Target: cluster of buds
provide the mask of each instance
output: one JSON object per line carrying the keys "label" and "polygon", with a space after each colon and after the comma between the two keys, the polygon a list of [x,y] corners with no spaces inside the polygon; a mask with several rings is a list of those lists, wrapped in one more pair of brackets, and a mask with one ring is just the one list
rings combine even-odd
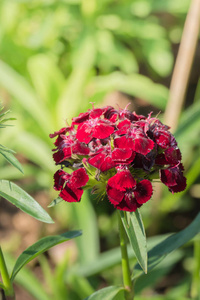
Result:
{"label": "cluster of buds", "polygon": [[52,138],[56,137],[55,146],[53,157],[56,165],[60,165],[60,169],[54,174],[54,186],[55,190],[59,191],[59,197],[68,202],[80,202],[84,189],[92,189],[92,192],[100,194],[104,199],[107,194],[107,198],[117,209],[131,212],[134,211],[151,198],[153,192],[152,183],[152,179],[160,179],[168,188],[171,193],[183,191],[186,186],[186,179],[183,175],[183,166],[181,163],[181,153],[174,137],[169,131],[169,127],[163,124],[156,118],[152,117],[150,112],[148,117],[131,112],[126,109],[116,109],[110,106],[102,108],[94,108],[87,111],[72,119],[71,126],[64,127],[50,136]]}

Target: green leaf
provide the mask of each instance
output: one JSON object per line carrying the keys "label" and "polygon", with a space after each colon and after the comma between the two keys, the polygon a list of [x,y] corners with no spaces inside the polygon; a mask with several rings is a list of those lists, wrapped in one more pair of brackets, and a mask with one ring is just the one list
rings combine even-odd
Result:
{"label": "green leaf", "polygon": [[[190,240],[198,233],[200,232],[200,213],[199,213],[192,223],[187,227],[183,230],[178,233],[174,234],[170,236],[160,243],[158,244],[152,249],[148,252],[148,270],[152,269],[158,264],[171,252],[177,249],[182,246]],[[143,272],[140,267],[138,263],[134,268],[133,273],[133,278],[140,276]]]}
{"label": "green leaf", "polygon": [[77,295],[82,299],[89,296],[90,295],[94,293],[95,293],[95,289],[93,288],[91,284],[87,278],[81,276],[77,273],[78,274],[72,274],[74,275],[69,277],[71,278],[67,281],[69,283],[71,288],[75,291],[76,291]]}
{"label": "green leaf", "polygon": [[[27,291],[32,295],[34,299],[41,300],[49,300],[50,298],[45,289],[41,283],[40,279],[30,270],[28,268],[24,267],[15,279],[15,284],[19,285],[19,286],[23,287],[23,289]],[[4,253],[5,255],[6,264],[8,268],[9,273],[11,273],[16,260],[14,257],[7,253]]]}
{"label": "green leaf", "polygon": [[144,274],[142,275],[138,278],[137,279],[135,283],[135,294],[139,295],[142,291],[143,290],[149,286],[152,288],[160,279],[171,271],[178,262],[179,261],[183,258],[184,254],[184,252],[180,250],[177,250],[172,253],[172,254],[168,256],[157,266],[152,270],[147,273],[149,274]]}
{"label": "green leaf", "polygon": [[141,216],[139,211],[137,208],[136,212],[127,213],[127,217],[126,219],[126,214],[123,213],[125,212],[120,211],[121,218],[128,237],[139,264],[140,264],[145,273],[147,273],[147,248],[146,237],[144,228]]}
{"label": "green leaf", "polygon": [[34,244],[26,249],[18,258],[13,269],[11,277],[11,281],[13,281],[15,277],[22,267],[40,254],[46,251],[56,245],[69,240],[76,237],[80,236],[82,233],[81,231],[71,231],[59,235],[53,236],[44,237]]}
{"label": "green leaf", "polygon": [[[100,273],[117,265],[121,264],[121,251],[120,247],[118,247],[99,254],[95,261],[92,261],[84,263],[79,266],[75,266],[69,270],[67,275],[66,273],[66,277],[67,276],[72,273],[73,274],[79,274],[80,276],[89,277]],[[159,236],[152,237],[147,239],[147,248],[150,249],[170,235],[167,234]],[[129,260],[133,260],[136,261],[135,254],[132,249],[132,246],[129,244],[127,247],[128,254]]]}
{"label": "green leaf", "polygon": [[[100,290],[91,295],[84,300],[111,300],[121,292],[124,291],[124,288],[115,286],[109,286],[111,287],[107,287]],[[123,299],[122,297],[121,299]]]}
{"label": "green leaf", "polygon": [[5,149],[1,147],[0,148],[0,154],[4,156],[7,161],[15,167],[22,173],[23,173],[23,170],[21,165],[14,155],[13,155],[11,151],[10,151],[5,148]]}
{"label": "green leaf", "polygon": [[22,189],[15,184],[9,181],[5,180],[0,180],[0,196],[1,196],[23,211],[35,218],[43,222],[48,223],[54,223],[53,221],[46,211],[40,206],[38,202],[37,202],[27,193]]}
{"label": "green leaf", "polygon": [[65,201],[60,197],[58,197],[52,201],[48,206],[49,208],[52,207],[56,206],[58,204],[63,201]]}

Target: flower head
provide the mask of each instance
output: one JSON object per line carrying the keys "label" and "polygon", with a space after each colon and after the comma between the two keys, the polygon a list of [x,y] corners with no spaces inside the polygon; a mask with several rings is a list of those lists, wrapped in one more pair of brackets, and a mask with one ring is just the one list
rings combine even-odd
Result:
{"label": "flower head", "polygon": [[181,163],[181,153],[174,136],[169,132],[169,127],[161,123],[161,121],[152,117],[152,113],[147,117],[133,113],[126,109],[116,109],[110,106],[100,108],[93,108],[84,113],[80,113],[78,117],[73,118],[71,126],[64,127],[49,136],[52,138],[56,137],[54,153],[53,158],[56,164],[62,167],[54,174],[54,186],[55,190],[59,191],[59,196],[64,200],[70,202],[79,202],[83,193],[83,189],[91,188],[94,193],[107,194],[108,201],[117,209],[128,211],[134,211],[150,199],[153,193],[152,182],[154,178],[160,179],[161,182],[167,186],[170,192],[174,193],[182,191],[186,188],[186,179],[183,174],[183,167]]}

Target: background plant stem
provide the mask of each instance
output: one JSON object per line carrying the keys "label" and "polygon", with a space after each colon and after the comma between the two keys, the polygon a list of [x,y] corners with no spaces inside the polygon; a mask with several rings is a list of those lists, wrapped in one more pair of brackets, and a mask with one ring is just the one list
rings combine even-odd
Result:
{"label": "background plant stem", "polygon": [[177,128],[179,116],[181,112],[184,102],[188,84],[190,74],[197,44],[200,25],[200,0],[192,0],[186,19],[184,27],[181,41],[171,81],[170,89],[169,98],[164,117],[164,122],[171,127],[171,131],[173,131]]}
{"label": "background plant stem", "polygon": [[129,260],[127,250],[126,233],[124,227],[122,223],[121,217],[119,211],[118,213],[119,232],[120,238],[120,244],[122,260],[122,269],[124,286],[126,290],[125,294],[126,300],[130,300],[134,299],[134,292],[133,285],[131,281],[131,277],[129,264]]}
{"label": "background plant stem", "polygon": [[200,294],[200,235],[199,233],[197,240],[195,238],[194,243],[194,266],[192,282],[191,291],[191,295],[192,299],[197,299]]}
{"label": "background plant stem", "polygon": [[15,299],[13,287],[9,277],[8,271],[6,266],[3,254],[1,247],[0,248],[0,271],[3,283],[5,287],[5,293],[7,297],[8,295],[9,299],[13,299],[13,300]]}

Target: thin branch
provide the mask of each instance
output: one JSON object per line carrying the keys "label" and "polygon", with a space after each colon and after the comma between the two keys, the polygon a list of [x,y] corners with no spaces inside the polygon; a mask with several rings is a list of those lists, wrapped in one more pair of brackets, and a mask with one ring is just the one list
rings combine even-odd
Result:
{"label": "thin branch", "polygon": [[200,25],[200,0],[191,0],[191,4],[187,15],[184,27],[181,41],[175,65],[171,81],[169,98],[164,117],[164,122],[170,126],[173,132],[177,127],[178,121],[184,102],[188,83],[197,44]]}

